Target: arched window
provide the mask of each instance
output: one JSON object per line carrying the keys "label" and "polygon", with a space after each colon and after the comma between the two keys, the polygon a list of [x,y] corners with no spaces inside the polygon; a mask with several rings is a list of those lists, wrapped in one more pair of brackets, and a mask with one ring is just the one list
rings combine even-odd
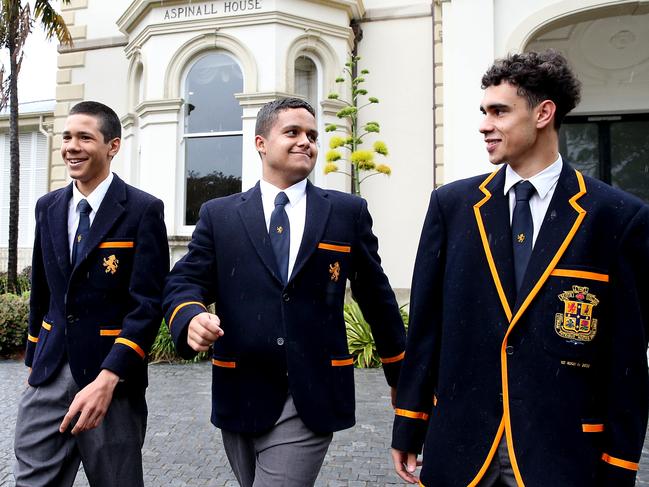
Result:
{"label": "arched window", "polygon": [[194,225],[198,219],[198,214],[201,204],[210,199],[235,193],[241,191],[242,161],[242,109],[234,95],[243,91],[243,78],[241,70],[236,61],[225,53],[211,53],[198,59],[190,69],[186,77],[184,93],[185,105],[184,129],[185,157],[185,225]]}
{"label": "arched window", "polygon": [[295,83],[295,93],[304,97],[316,110],[318,106],[318,78],[317,67],[311,58],[301,55],[295,61],[295,71],[294,75]]}

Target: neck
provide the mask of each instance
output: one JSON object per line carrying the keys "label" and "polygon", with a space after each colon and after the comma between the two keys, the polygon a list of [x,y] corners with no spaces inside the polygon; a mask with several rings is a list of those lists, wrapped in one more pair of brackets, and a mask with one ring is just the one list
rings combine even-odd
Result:
{"label": "neck", "polygon": [[558,133],[552,129],[537,138],[537,142],[531,150],[515,161],[511,161],[508,163],[515,172],[524,179],[528,179],[541,172],[555,162],[558,157]]}

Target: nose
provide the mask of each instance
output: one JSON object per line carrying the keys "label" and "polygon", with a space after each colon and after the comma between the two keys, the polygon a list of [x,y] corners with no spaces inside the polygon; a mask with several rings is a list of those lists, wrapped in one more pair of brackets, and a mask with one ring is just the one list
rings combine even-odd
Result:
{"label": "nose", "polygon": [[487,134],[493,131],[493,125],[490,120],[488,116],[485,116],[482,120],[479,126],[479,132],[483,134]]}
{"label": "nose", "polygon": [[78,138],[76,137],[69,137],[68,139],[64,140],[63,145],[63,146],[67,152],[75,152],[79,150]]}
{"label": "nose", "polygon": [[298,139],[298,145],[303,146],[308,146],[310,142],[306,132],[300,132]]}

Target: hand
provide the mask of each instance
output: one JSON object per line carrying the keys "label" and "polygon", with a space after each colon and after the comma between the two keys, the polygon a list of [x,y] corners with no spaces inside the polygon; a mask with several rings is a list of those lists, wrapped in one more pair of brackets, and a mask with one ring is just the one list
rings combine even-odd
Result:
{"label": "hand", "polygon": [[394,449],[391,449],[391,453],[396,473],[400,476],[399,477],[408,483],[415,484],[419,482],[419,478],[413,475],[417,467],[421,465],[421,462],[417,460],[417,455],[414,453],[409,453]]}
{"label": "hand", "polygon": [[223,330],[220,327],[220,319],[214,314],[203,312],[193,317],[189,324],[187,336],[187,343],[195,352],[206,352],[212,344],[224,334]]}
{"label": "hand", "polygon": [[107,369],[103,369],[94,381],[89,384],[76,394],[59,428],[60,433],[64,433],[67,429],[73,419],[79,414],[79,417],[71,432],[74,435],[95,428],[100,425],[109,407],[112,400],[114,390],[119,380],[119,376]]}
{"label": "hand", "polygon": [[390,388],[391,400],[391,404],[393,409],[397,408],[396,407],[397,392],[397,388],[396,387],[392,387]]}

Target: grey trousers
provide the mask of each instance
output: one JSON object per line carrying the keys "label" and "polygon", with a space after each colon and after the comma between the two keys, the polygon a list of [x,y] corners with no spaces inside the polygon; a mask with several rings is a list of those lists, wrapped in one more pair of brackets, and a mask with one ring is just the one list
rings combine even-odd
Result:
{"label": "grey trousers", "polygon": [[279,418],[274,427],[268,432],[259,436],[246,435],[222,430],[223,441],[228,460],[241,487],[308,487],[314,485],[333,435],[318,435],[306,427],[298,415],[291,396],[289,395]]}
{"label": "grey trousers", "polygon": [[517,487],[516,481],[508,452],[505,432],[502,437],[492,461],[477,487]]}
{"label": "grey trousers", "polygon": [[20,399],[16,425],[14,447],[16,458],[14,473],[17,487],[72,487],[81,461],[91,487],[143,487],[143,476],[141,450],[145,437],[147,410],[144,394],[135,396],[122,394],[119,384],[102,424],[94,429],[72,436],[69,432],[72,426],[62,435],[58,429],[75,395],[79,391],[66,362],[53,381],[43,386],[27,388]]}

